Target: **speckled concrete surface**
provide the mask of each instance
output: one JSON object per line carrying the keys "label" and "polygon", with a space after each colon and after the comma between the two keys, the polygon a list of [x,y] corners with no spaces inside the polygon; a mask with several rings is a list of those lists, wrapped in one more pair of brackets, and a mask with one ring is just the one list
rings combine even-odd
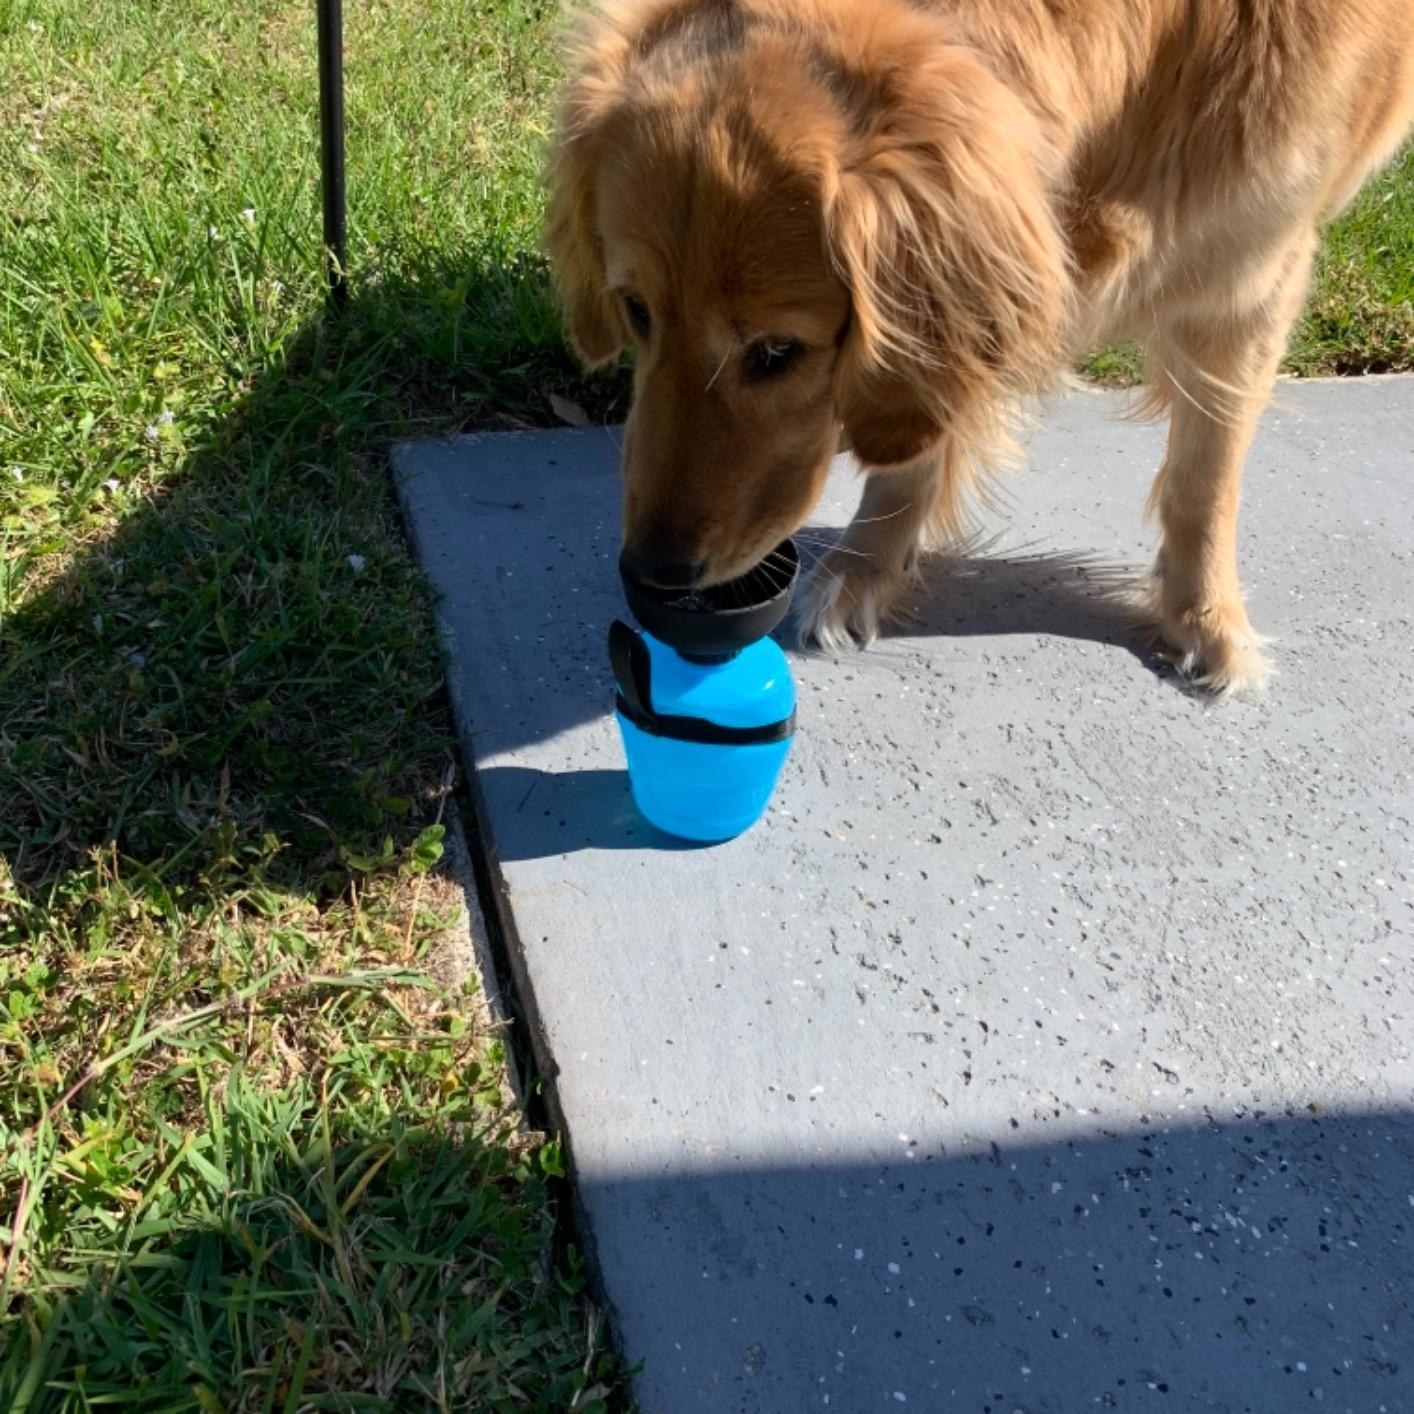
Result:
{"label": "speckled concrete surface", "polygon": [[[1252,618],[1278,641],[1280,677],[1266,702],[1210,709],[1166,680],[1127,634],[1111,589],[1151,551],[1139,514],[1163,431],[1114,421],[1115,398],[1081,393],[1045,411],[986,554],[961,572],[936,568],[910,628],[862,657],[797,657],[801,729],[769,819],[740,841],[707,850],[674,849],[634,817],[611,718],[602,635],[620,606],[615,577],[617,486],[611,437],[574,431],[410,444],[397,457],[414,536],[437,588],[453,654],[451,682],[545,1051],[553,1058],[587,1223],[645,1413],[912,1409],[1000,1414],[1116,1410],[1414,1411],[1414,498],[1414,381],[1284,385],[1252,452],[1241,549]],[[821,528],[845,522],[858,486],[842,463],[818,516]]]}

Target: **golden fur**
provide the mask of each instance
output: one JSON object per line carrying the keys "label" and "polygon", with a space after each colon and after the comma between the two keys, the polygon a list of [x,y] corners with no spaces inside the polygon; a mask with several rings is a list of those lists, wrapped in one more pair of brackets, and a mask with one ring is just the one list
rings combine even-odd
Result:
{"label": "golden fur", "polygon": [[1057,381],[1079,353],[1104,338],[1140,337],[1149,348],[1149,406],[1170,416],[1168,451],[1149,500],[1163,530],[1148,605],[1156,631],[1216,691],[1259,685],[1268,671],[1242,602],[1235,559],[1241,465],[1308,280],[1318,230],[1398,146],[1414,117],[1414,2],[1400,0],[622,0],[590,15],[574,47],[551,162],[548,243],[580,355],[601,364],[635,343],[635,399],[625,438],[625,542],[650,574],[678,583],[723,581],[747,569],[811,513],[840,429],[868,472],[861,508],[842,546],[820,563],[802,599],[805,627],[824,645],[870,640],[895,603],[923,538],[954,533],[977,475],[1004,456],[1018,399]]}

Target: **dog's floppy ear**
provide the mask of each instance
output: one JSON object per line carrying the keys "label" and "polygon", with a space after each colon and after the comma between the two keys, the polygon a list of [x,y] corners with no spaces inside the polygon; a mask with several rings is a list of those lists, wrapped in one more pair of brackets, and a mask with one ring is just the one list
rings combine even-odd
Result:
{"label": "dog's floppy ear", "polygon": [[1005,443],[1008,403],[1054,375],[1072,290],[1065,245],[1048,202],[1046,148],[1035,118],[977,56],[959,47],[933,43],[931,56],[920,62],[917,49],[897,55],[884,74],[873,73],[872,102],[855,108],[870,115],[870,127],[849,144],[826,201],[832,254],[852,295],[852,318],[841,353],[836,391],[837,409],[852,448],[865,463],[885,467],[914,459],[947,435],[966,455],[984,460]]}
{"label": "dog's floppy ear", "polygon": [[569,337],[581,359],[591,368],[609,362],[623,350],[626,334],[618,305],[605,290],[605,270],[602,241],[597,227],[597,174],[608,121],[615,109],[623,75],[622,41],[602,19],[596,29],[585,30],[571,62],[577,71],[564,92],[546,174],[549,198],[544,240],[566,316]]}

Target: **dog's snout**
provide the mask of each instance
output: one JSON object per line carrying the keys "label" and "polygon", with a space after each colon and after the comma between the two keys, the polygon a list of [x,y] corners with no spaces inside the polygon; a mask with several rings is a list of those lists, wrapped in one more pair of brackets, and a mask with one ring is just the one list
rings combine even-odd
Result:
{"label": "dog's snout", "polygon": [[692,589],[700,583],[705,573],[705,562],[700,559],[691,559],[667,547],[629,544],[625,552],[625,565],[633,577],[645,583],[664,589]]}

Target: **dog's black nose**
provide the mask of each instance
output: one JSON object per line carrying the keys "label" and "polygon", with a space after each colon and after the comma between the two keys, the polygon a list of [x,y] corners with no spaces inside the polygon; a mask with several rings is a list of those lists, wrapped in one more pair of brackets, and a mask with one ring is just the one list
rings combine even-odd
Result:
{"label": "dog's black nose", "polygon": [[691,589],[701,582],[706,564],[700,560],[690,560],[672,553],[650,547],[628,546],[623,554],[624,565],[630,575],[643,583],[665,589]]}

